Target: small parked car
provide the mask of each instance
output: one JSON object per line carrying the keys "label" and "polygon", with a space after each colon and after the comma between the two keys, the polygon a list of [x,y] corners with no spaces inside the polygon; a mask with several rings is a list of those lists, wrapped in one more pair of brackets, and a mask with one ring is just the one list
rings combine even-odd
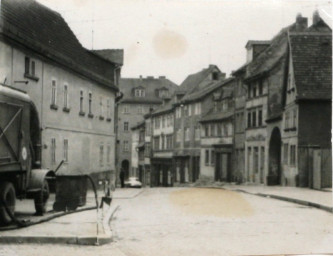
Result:
{"label": "small parked car", "polygon": [[128,180],[127,179],[124,183],[125,187],[140,188],[142,187],[142,183],[139,181],[138,177],[129,177]]}

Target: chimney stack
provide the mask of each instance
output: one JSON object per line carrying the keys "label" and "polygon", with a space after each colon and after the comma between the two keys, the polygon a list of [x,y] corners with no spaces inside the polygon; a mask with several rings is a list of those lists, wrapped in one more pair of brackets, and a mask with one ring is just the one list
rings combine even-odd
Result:
{"label": "chimney stack", "polygon": [[165,79],[167,77],[165,76],[159,76],[159,79]]}
{"label": "chimney stack", "polygon": [[318,23],[321,19],[320,15],[319,14],[318,10],[315,10],[313,14],[313,24],[314,24]]}
{"label": "chimney stack", "polygon": [[305,17],[301,17],[303,16],[299,13],[296,18],[296,31],[304,31],[308,26],[308,19]]}

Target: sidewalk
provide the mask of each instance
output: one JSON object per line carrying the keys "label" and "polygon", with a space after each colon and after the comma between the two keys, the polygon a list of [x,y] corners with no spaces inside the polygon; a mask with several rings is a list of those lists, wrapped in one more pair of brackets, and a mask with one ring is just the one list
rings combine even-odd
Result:
{"label": "sidewalk", "polygon": [[307,188],[290,187],[276,186],[252,185],[241,185],[223,184],[222,188],[230,190],[243,192],[255,195],[272,198],[295,203],[312,207],[315,207],[333,213],[333,202],[332,189],[319,190],[315,190]]}
{"label": "sidewalk", "polygon": [[[65,213],[61,212],[57,214],[62,216],[43,223],[27,227],[12,230],[0,231],[0,243],[58,243],[86,245],[99,245],[111,242],[112,240],[112,235],[109,224],[114,212],[116,211],[118,206],[114,201],[114,199],[133,198],[139,195],[143,191],[140,189],[118,189],[112,193],[113,200],[110,207],[104,204],[104,207],[97,212],[95,205],[94,193],[92,191],[88,191],[86,204],[80,212]],[[34,208],[32,200],[24,200],[17,203],[16,215],[23,216],[28,216],[34,213]],[[99,205],[101,201],[102,192],[98,192]],[[53,206],[48,204],[48,210]]]}

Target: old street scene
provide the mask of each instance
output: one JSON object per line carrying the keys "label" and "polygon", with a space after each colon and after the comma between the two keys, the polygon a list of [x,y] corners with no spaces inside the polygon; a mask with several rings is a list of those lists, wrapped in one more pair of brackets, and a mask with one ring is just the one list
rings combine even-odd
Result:
{"label": "old street scene", "polygon": [[214,1],[190,1],[24,0],[0,0],[0,255],[118,255],[122,256],[167,255],[333,255],[332,141],[332,5],[330,1],[299,0],[243,1],[220,0]]}

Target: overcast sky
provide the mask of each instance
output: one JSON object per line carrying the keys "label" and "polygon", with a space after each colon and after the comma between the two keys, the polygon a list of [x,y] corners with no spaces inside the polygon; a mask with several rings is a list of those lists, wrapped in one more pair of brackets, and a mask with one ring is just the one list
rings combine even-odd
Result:
{"label": "overcast sky", "polygon": [[260,1],[238,0],[204,0],[188,1],[144,0],[36,0],[58,12],[63,16],[83,46],[89,49],[119,48],[124,49],[125,53],[124,65],[122,69],[122,77],[155,76],[164,75],[179,85],[189,74],[197,72],[211,64],[215,64],[229,76],[231,72],[245,63],[246,54],[245,45],[248,40],[269,40],[280,31],[280,29],[294,22],[298,12],[309,18],[308,22],[311,26],[313,10],[317,9],[324,20],[332,27],[332,6],[331,1],[309,0],[294,1],[288,0],[264,0]]}

